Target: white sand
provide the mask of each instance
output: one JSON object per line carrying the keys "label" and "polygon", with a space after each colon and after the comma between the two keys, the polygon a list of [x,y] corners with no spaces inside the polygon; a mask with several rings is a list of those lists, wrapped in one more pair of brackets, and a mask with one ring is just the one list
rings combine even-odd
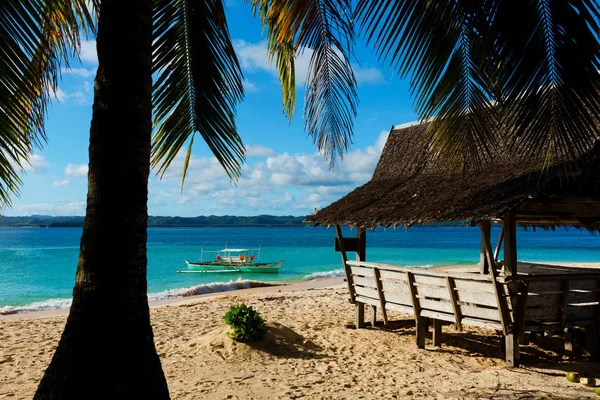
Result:
{"label": "white sand", "polygon": [[[532,345],[522,347],[523,368],[510,370],[505,367],[495,331],[469,327],[462,333],[454,332],[450,325],[444,326],[443,347],[433,348],[429,339],[424,350],[416,349],[414,323],[408,315],[389,313],[393,322],[390,328],[379,327],[356,330],[352,328],[353,307],[348,301],[347,288],[338,287],[295,291],[303,287],[263,288],[202,297],[152,308],[151,313],[157,347],[173,399],[278,399],[282,398],[337,399],[419,398],[426,399],[558,399],[597,398],[592,389],[566,381],[563,372],[574,370],[600,377],[600,364],[577,359],[573,362],[563,359],[560,339],[544,337],[540,346]],[[0,318],[0,398],[21,399],[31,398],[57,343],[66,319],[63,314],[43,318],[19,315]],[[264,342],[252,345],[237,343],[226,336],[222,317],[231,304],[242,301],[258,309],[270,325],[270,332]]]}

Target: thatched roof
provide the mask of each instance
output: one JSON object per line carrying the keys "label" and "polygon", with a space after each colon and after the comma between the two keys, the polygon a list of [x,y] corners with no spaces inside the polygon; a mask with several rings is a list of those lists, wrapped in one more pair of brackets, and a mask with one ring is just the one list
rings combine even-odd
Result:
{"label": "thatched roof", "polygon": [[[555,165],[543,170],[541,161],[526,163],[517,161],[504,151],[499,151],[494,160],[484,164],[482,169],[471,172],[457,171],[438,158],[432,157],[429,148],[429,134],[424,124],[392,129],[373,176],[372,180],[307,219],[311,222],[324,225],[349,225],[370,229],[379,226],[408,226],[432,222],[493,220],[500,219],[507,211],[516,211],[519,224],[548,227],[567,225],[596,229],[600,228],[600,174],[589,174],[582,168],[566,173],[564,166]],[[592,144],[589,154],[596,154]]]}

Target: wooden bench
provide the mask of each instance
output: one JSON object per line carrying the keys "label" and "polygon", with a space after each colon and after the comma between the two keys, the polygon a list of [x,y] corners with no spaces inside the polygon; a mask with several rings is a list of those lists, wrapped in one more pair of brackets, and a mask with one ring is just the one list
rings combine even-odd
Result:
{"label": "wooden bench", "polygon": [[433,342],[435,346],[441,345],[441,321],[451,322],[459,332],[463,325],[473,325],[501,331],[505,340],[505,357],[508,366],[518,366],[520,362],[519,342],[525,332],[540,332],[555,329],[565,330],[565,346],[568,354],[570,343],[570,328],[584,328],[588,339],[588,350],[596,356],[600,318],[600,275],[581,274],[559,275],[523,276],[502,278],[470,273],[446,273],[419,268],[409,268],[359,261],[347,261],[347,277],[351,300],[355,305],[356,327],[364,327],[364,304],[371,307],[371,323],[375,325],[376,307],[380,308],[385,324],[387,324],[387,310],[404,312],[415,316],[417,346],[423,349],[428,320],[433,320]]}

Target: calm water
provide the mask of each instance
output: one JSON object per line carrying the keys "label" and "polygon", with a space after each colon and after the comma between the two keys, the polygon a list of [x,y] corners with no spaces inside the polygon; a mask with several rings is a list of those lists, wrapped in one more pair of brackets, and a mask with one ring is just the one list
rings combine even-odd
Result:
{"label": "calm water", "polygon": [[[148,255],[148,281],[150,297],[155,298],[192,294],[238,287],[241,280],[260,281],[294,281],[341,274],[340,255],[333,251],[334,229],[308,228],[157,228],[149,230]],[[79,248],[80,228],[0,228],[0,311],[49,308],[68,305],[73,285]],[[367,257],[368,261],[424,266],[472,263],[479,261],[479,228],[413,228],[407,231],[402,229],[378,230],[367,234]],[[518,231],[519,259],[523,261],[549,261],[600,262],[600,238],[577,230],[549,232]],[[201,247],[216,249],[224,247],[226,241],[230,247],[253,247],[262,246],[261,261],[286,260],[279,274],[179,274],[175,272],[184,264],[185,259],[198,260]],[[494,228],[492,240],[494,244],[499,230]]]}

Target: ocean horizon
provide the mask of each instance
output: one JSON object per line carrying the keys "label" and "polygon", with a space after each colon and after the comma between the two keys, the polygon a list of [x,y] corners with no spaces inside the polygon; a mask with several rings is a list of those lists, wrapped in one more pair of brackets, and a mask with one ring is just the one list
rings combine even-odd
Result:
{"label": "ocean horizon", "polygon": [[[341,256],[333,250],[335,230],[322,227],[297,227],[148,228],[148,298],[154,300],[301,281],[325,277],[342,276]],[[78,257],[81,228],[0,228],[0,314],[69,307]],[[479,259],[480,233],[478,227],[414,227],[408,230],[402,228],[367,231],[367,260],[406,266],[428,267],[477,263]],[[600,237],[575,229],[550,231],[518,229],[519,261],[591,263],[600,261]],[[260,261],[286,260],[279,274],[256,273],[184,274],[177,273],[187,259],[191,261],[199,260],[201,248],[216,250],[226,247],[261,247]],[[492,243],[496,242],[500,229],[492,228]],[[355,231],[344,229],[346,236],[355,235]]]}

